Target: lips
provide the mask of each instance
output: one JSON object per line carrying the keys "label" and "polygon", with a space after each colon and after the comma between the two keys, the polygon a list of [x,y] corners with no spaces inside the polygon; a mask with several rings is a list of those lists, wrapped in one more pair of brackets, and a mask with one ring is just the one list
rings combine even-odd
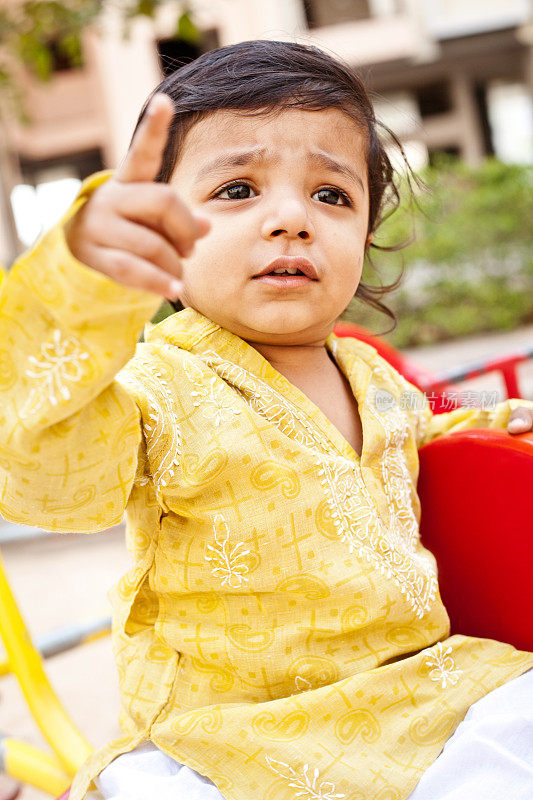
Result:
{"label": "lips", "polygon": [[302,272],[306,277],[312,280],[318,280],[318,276],[314,265],[307,259],[300,257],[292,256],[284,256],[276,259],[269,264],[262,270],[253,277],[256,278],[272,273],[275,269],[292,269],[296,268]]}

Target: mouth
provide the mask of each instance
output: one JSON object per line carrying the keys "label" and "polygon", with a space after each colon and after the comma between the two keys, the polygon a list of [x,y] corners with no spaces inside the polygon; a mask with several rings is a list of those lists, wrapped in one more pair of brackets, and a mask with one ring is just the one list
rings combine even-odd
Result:
{"label": "mouth", "polygon": [[275,285],[286,286],[293,286],[304,285],[314,281],[318,281],[318,276],[314,265],[307,259],[300,257],[283,256],[278,258],[273,261],[252,278],[256,280]]}
{"label": "mouth", "polygon": [[311,285],[313,281],[303,274],[296,274],[292,275],[288,274],[268,274],[255,277],[253,279],[259,283],[276,287],[279,289],[295,289]]}

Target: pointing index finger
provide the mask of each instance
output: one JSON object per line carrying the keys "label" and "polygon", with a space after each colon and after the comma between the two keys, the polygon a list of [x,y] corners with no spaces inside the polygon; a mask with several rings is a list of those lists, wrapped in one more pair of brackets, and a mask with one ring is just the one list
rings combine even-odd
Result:
{"label": "pointing index finger", "polygon": [[121,182],[135,182],[154,181],[159,172],[165,147],[167,142],[169,127],[174,115],[174,104],[170,97],[163,93],[157,93],[151,99],[144,116],[134,136],[133,141],[125,158],[115,175],[115,179]]}

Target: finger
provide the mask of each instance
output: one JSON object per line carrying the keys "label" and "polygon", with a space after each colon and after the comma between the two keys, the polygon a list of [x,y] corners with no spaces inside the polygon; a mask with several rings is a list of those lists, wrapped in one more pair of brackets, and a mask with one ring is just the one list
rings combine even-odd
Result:
{"label": "finger", "polygon": [[94,267],[121,284],[130,287],[152,292],[165,298],[171,300],[179,299],[184,287],[183,282],[138,256],[132,253],[112,248],[95,248],[92,257],[92,263]]}
{"label": "finger", "polygon": [[528,409],[524,408],[519,408],[512,411],[507,428],[510,433],[519,433],[531,430],[532,426],[532,416]]}
{"label": "finger", "polygon": [[169,243],[165,237],[145,226],[140,225],[118,216],[113,222],[108,238],[102,235],[95,237],[95,242],[98,246],[127,251],[151,263],[181,280],[182,272],[182,265],[181,260],[175,248]]}
{"label": "finger", "polygon": [[156,93],[152,98],[147,108],[144,116],[135,134],[133,141],[123,162],[115,174],[115,179],[121,182],[146,181],[154,181],[160,169],[164,151],[168,137],[169,127],[174,115],[174,103],[168,95],[161,93]]}
{"label": "finger", "polygon": [[138,187],[139,191],[128,191],[137,187],[133,184],[128,184],[128,190],[118,191],[115,208],[118,213],[130,220],[150,227],[162,233],[174,246],[180,255],[187,256],[192,252],[196,239],[206,234],[210,228],[209,220],[195,216],[178,195],[175,189],[167,185],[142,183]]}

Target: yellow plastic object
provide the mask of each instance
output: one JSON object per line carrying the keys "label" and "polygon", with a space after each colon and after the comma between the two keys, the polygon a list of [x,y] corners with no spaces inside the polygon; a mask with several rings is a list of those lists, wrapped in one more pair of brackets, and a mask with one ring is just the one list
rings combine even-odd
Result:
{"label": "yellow plastic object", "polygon": [[72,777],[63,769],[57,757],[43,753],[36,748],[23,742],[6,737],[0,740],[0,769],[6,772],[10,776],[56,797],[64,793],[70,785]]}
{"label": "yellow plastic object", "polygon": [[66,773],[72,777],[90,754],[91,748],[66,713],[50,684],[44,670],[40,655],[32,642],[9,586],[0,556],[0,635],[3,641],[11,671],[16,676],[31,712],[43,735],[57,756]]}

